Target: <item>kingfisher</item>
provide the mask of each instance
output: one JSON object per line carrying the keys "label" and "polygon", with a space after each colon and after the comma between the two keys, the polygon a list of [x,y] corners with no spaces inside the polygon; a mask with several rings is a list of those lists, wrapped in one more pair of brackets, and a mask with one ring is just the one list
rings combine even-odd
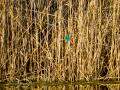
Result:
{"label": "kingfisher", "polygon": [[68,34],[65,38],[66,40],[66,44],[70,38]]}

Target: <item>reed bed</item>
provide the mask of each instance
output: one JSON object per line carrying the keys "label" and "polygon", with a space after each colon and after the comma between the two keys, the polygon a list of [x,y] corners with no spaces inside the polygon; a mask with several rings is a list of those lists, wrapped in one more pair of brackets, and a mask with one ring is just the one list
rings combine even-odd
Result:
{"label": "reed bed", "polygon": [[[119,82],[120,76],[120,44],[120,0],[1,0],[0,3],[0,63],[0,83],[5,81],[10,82],[31,82],[48,81],[53,82],[53,81],[57,82],[70,81],[72,82],[77,81],[82,81],[111,80],[118,80]],[[70,40],[66,43],[65,37],[68,35],[70,36]]]}

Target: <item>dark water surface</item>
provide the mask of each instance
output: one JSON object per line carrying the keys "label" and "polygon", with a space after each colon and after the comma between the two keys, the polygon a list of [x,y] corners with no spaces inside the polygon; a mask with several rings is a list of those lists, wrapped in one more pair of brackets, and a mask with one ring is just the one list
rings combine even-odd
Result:
{"label": "dark water surface", "polygon": [[120,83],[118,82],[83,82],[79,83],[12,83],[4,84],[0,84],[0,90],[120,90]]}

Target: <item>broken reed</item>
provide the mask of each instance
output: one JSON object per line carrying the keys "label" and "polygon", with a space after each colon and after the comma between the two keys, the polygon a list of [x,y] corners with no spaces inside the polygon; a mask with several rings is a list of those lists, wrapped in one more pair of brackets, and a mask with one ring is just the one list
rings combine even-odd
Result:
{"label": "broken reed", "polygon": [[[5,0],[1,0],[0,3],[1,16],[0,33],[0,82],[6,80],[10,82],[15,81],[25,81],[29,82],[34,81],[72,81],[70,82],[84,80],[90,81],[97,80],[109,80],[113,79],[115,80],[119,80],[120,66],[119,42],[120,14],[120,0],[106,0],[108,1],[102,0],[15,0],[17,1],[11,0],[12,1]],[[66,44],[65,39],[66,34],[70,36],[70,39]]]}

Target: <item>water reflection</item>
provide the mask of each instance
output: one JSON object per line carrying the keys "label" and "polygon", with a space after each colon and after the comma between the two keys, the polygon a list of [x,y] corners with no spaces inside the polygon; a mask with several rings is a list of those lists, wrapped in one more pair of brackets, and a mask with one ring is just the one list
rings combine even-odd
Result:
{"label": "water reflection", "polygon": [[40,84],[16,84],[12,85],[13,84],[5,86],[3,87],[4,86],[0,86],[0,90],[120,90],[120,84],[106,84],[96,85],[95,84],[93,85],[88,84],[90,85],[83,84],[85,85],[73,84],[55,84],[57,85],[53,84],[55,85],[49,84],[40,85],[42,84],[38,85]]}

